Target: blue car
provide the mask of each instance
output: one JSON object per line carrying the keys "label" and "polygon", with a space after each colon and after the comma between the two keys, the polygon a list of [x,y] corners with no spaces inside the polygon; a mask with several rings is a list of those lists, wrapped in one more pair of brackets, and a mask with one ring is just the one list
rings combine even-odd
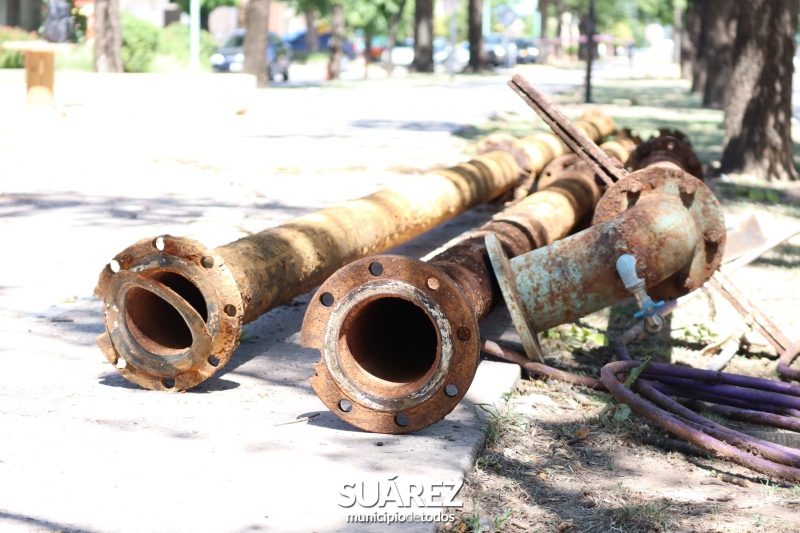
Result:
{"label": "blue car", "polygon": [[[294,54],[305,54],[309,52],[306,42],[306,30],[302,30],[285,38],[285,43],[290,46]],[[343,52],[349,59],[353,59],[358,55],[352,42],[344,38],[343,47]],[[330,32],[319,34],[319,45],[321,53],[329,50],[329,44],[331,36]]]}
{"label": "blue car", "polygon": [[[245,29],[238,29],[231,34],[210,58],[214,72],[241,72],[243,68],[244,57],[243,48]],[[289,77],[289,68],[292,57],[292,49],[275,34],[269,33],[269,44],[266,56],[268,64],[269,79],[275,79],[280,75],[285,82]]]}

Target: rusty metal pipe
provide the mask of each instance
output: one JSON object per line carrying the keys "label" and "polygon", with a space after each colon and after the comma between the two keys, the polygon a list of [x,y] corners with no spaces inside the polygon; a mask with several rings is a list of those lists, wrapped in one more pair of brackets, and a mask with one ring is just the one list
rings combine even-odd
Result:
{"label": "rusty metal pipe", "polygon": [[350,424],[368,431],[387,433],[405,433],[423,428],[441,419],[456,406],[471,384],[477,367],[479,351],[478,322],[484,319],[501,300],[501,294],[494,278],[484,240],[487,234],[498,235],[507,253],[513,256],[546,245],[566,236],[582,218],[591,213],[601,194],[593,172],[585,164],[565,171],[547,187],[498,214],[489,222],[425,263],[414,259],[395,256],[374,256],[351,263],[337,272],[323,284],[309,306],[302,328],[302,345],[321,350],[321,360],[315,365],[316,375],[309,380],[315,391],[332,412]]}
{"label": "rusty metal pipe", "polygon": [[[543,132],[521,138],[505,134],[493,134],[476,144],[476,153],[481,154],[497,151],[503,151],[513,155],[524,174],[519,187],[514,190],[514,199],[518,200],[528,195],[537,176],[554,160],[569,154],[570,149],[558,136],[551,132]],[[599,110],[588,110],[576,121],[575,126],[594,142],[598,143],[614,132],[615,124],[612,118]],[[609,142],[605,148],[618,156],[623,163],[627,160],[630,143],[620,138],[617,142]]]}
{"label": "rusty metal pipe", "polygon": [[279,226],[211,250],[194,240],[166,235],[139,241],[116,256],[103,270],[94,293],[103,299],[106,330],[97,340],[108,361],[126,378],[146,388],[157,390],[185,390],[202,382],[226,364],[239,341],[242,326],[271,309],[315,287],[337,269],[355,259],[392,248],[482,202],[495,198],[517,185],[520,169],[511,155],[495,151],[455,166],[410,179],[400,187],[388,189],[304,216]]}
{"label": "rusty metal pipe", "polygon": [[664,167],[650,167],[629,175],[610,188],[598,205],[592,227],[549,246],[509,260],[496,237],[487,236],[487,245],[495,272],[513,320],[527,354],[532,359],[542,361],[536,333],[601,309],[628,297],[629,293],[614,266],[620,255],[629,254],[636,258],[636,270],[653,299],[672,299],[687,293],[702,285],[720,265],[725,240],[725,225],[719,205],[712,192],[698,179],[682,171]]}

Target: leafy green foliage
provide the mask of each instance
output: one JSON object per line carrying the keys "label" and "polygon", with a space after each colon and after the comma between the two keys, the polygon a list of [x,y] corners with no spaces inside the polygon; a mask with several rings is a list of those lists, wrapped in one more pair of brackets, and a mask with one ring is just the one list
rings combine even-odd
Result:
{"label": "leafy green foliage", "polygon": [[[157,54],[172,57],[180,64],[189,65],[190,56],[190,27],[179,23],[174,23],[161,30],[157,48]],[[200,65],[208,65],[210,61],[210,56],[216,51],[216,44],[210,34],[206,31],[200,31]]]}
{"label": "leafy green foliage", "polygon": [[[218,7],[231,6],[235,7],[240,4],[239,0],[200,0],[200,4],[201,18],[206,19],[211,12]],[[180,9],[187,14],[190,13],[190,0],[175,0]]]}
{"label": "leafy green foliage", "polygon": [[121,55],[124,71],[129,73],[148,72],[158,49],[159,39],[159,28],[151,23],[136,17],[128,13],[123,12],[121,18],[122,47]]}
{"label": "leafy green foliage", "polygon": [[17,41],[29,41],[38,39],[37,33],[32,32],[28,32],[20,28],[4,26],[0,26],[0,68],[24,68],[24,53],[19,51],[6,50],[1,47],[4,42]]}
{"label": "leafy green foliage", "polygon": [[548,339],[556,339],[564,341],[568,347],[574,350],[586,347],[587,344],[598,346],[608,346],[608,341],[607,336],[596,330],[573,323],[568,326],[562,326],[548,330],[542,333],[542,337]]}

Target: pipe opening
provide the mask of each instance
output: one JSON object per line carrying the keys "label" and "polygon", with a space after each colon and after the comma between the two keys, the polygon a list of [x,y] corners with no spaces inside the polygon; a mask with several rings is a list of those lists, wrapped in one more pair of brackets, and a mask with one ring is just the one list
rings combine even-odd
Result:
{"label": "pipe opening", "polygon": [[423,309],[410,301],[395,297],[385,297],[361,303],[350,312],[341,327],[340,338],[345,337],[348,349],[354,361],[366,372],[377,378],[394,383],[410,383],[418,380],[431,372],[435,364],[439,347],[438,336],[433,321]]}
{"label": "pipe opening", "polygon": [[[126,320],[130,333],[140,346],[151,353],[164,356],[182,352],[192,346],[192,335],[188,325],[175,307],[159,296],[142,287],[133,287],[128,292],[125,305]],[[208,310],[202,293],[191,281],[177,273],[163,271],[149,275],[150,278],[167,286],[179,295],[196,310],[206,322],[208,317]]]}

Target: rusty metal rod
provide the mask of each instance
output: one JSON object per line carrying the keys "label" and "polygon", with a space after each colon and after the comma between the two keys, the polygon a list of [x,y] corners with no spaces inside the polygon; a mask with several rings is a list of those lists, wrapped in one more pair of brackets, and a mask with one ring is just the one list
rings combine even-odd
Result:
{"label": "rusty metal rod", "polygon": [[[403,433],[418,430],[440,420],[455,407],[466,392],[477,368],[479,350],[478,325],[502,299],[492,272],[484,239],[485,235],[496,234],[508,254],[517,255],[548,244],[566,236],[591,211],[601,195],[592,170],[583,165],[565,171],[547,187],[494,216],[492,220],[427,262],[396,256],[376,256],[357,261],[338,271],[322,285],[309,307],[302,328],[302,345],[321,350],[321,361],[315,365],[316,374],[310,381],[316,393],[335,414],[352,425],[372,432]],[[326,296],[331,305],[324,305]]]}
{"label": "rusty metal rod", "polygon": [[434,171],[392,188],[306,215],[282,225],[213,249],[192,240],[166,235],[140,241],[117,255],[103,270],[94,293],[103,299],[107,332],[98,337],[98,343],[108,359],[125,378],[153,390],[184,390],[199,384],[225,365],[239,341],[242,325],[252,321],[265,312],[319,285],[330,273],[357,258],[390,249],[484,201],[491,200],[516,185],[520,170],[511,155],[496,151],[447,169]]}

